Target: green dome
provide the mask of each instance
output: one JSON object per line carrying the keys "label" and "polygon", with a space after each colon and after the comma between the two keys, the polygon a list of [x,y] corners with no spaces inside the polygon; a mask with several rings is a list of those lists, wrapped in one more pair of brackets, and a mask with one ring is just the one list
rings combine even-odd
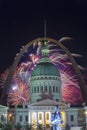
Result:
{"label": "green dome", "polygon": [[42,53],[42,58],[40,59],[38,64],[34,69],[32,73],[31,77],[36,76],[42,76],[40,75],[46,76],[44,75],[51,76],[56,76],[60,77],[59,71],[58,70],[55,66],[54,64],[53,66],[53,64],[49,58],[48,59],[49,50],[46,45],[43,45],[43,47],[41,51]]}
{"label": "green dome", "polygon": [[47,75],[56,76],[60,76],[58,69],[50,62],[40,62],[34,69],[32,72],[32,73],[31,77],[36,76]]}

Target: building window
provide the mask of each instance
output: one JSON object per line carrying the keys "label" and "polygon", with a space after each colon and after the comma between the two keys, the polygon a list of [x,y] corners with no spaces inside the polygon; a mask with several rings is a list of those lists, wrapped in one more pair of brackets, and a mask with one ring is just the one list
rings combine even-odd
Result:
{"label": "building window", "polygon": [[49,86],[49,91],[51,91],[51,86]]}
{"label": "building window", "polygon": [[44,78],[47,79],[47,77]]}
{"label": "building window", "polygon": [[45,90],[47,93],[47,86],[45,86]]}
{"label": "building window", "polygon": [[25,116],[25,120],[27,123],[28,119],[28,115]]}
{"label": "building window", "polygon": [[56,99],[57,102],[59,102],[59,99]]}
{"label": "building window", "polygon": [[22,122],[22,116],[18,117],[20,118],[20,122]]}
{"label": "building window", "polygon": [[71,115],[71,121],[74,121],[74,117],[75,116]]}
{"label": "building window", "polygon": [[1,115],[1,121],[4,121],[4,115]]}
{"label": "building window", "polygon": [[53,92],[55,92],[55,87],[53,85]]}
{"label": "building window", "polygon": [[33,86],[32,88],[32,94],[33,92]]}
{"label": "building window", "polygon": [[43,91],[43,86],[41,86],[41,91]]}
{"label": "building window", "polygon": [[34,87],[34,92],[36,92],[36,87]]}
{"label": "building window", "polygon": [[37,102],[42,101],[39,99],[37,99]]}
{"label": "building window", "polygon": [[37,88],[37,92],[39,92],[39,85]]}

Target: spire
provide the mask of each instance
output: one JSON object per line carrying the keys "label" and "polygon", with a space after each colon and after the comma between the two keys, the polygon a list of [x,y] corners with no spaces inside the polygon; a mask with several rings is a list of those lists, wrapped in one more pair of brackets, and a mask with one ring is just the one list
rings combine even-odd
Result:
{"label": "spire", "polygon": [[44,20],[44,38],[42,50],[41,49],[42,55],[43,57],[47,57],[49,53],[49,50],[47,46],[46,33],[46,20]]}
{"label": "spire", "polygon": [[[46,20],[44,20],[44,39],[45,39],[46,39]],[[44,40],[44,44],[46,45],[47,41],[46,40]]]}

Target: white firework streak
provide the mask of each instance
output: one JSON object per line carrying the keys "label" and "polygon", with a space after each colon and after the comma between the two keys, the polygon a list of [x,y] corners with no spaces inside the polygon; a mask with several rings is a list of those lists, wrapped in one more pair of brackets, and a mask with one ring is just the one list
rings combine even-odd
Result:
{"label": "white firework streak", "polygon": [[[73,53],[71,53],[72,56],[78,58],[82,58],[83,56],[79,54]],[[64,54],[66,58],[67,56],[68,60],[70,58],[66,55],[68,54]]]}
{"label": "white firework streak", "polygon": [[79,69],[83,70],[87,70],[87,67],[82,67],[81,65],[77,65]]}
{"label": "white firework streak", "polygon": [[28,62],[26,63],[21,63],[21,64],[18,70],[19,72],[20,73],[24,71],[24,69],[28,68],[26,67],[30,68],[32,64],[32,62]]}
{"label": "white firework streak", "polygon": [[49,49],[50,48],[57,47],[57,45],[55,44],[51,44],[53,43],[47,45]]}
{"label": "white firework streak", "polygon": [[34,49],[37,45],[37,42],[33,43],[33,47]]}
{"label": "white firework streak", "polygon": [[37,47],[36,55],[37,53],[37,55],[41,54],[42,44],[42,42],[38,41],[40,42],[33,43],[33,48]]}
{"label": "white firework streak", "polygon": [[[83,67],[83,66],[77,64],[77,66],[79,69],[84,71],[87,70],[87,67]],[[69,65],[73,65],[72,64],[71,62],[65,62],[65,64]]]}
{"label": "white firework streak", "polygon": [[60,61],[62,60],[59,60],[59,59],[55,57],[55,58],[50,57],[51,61],[56,65],[60,64],[61,65],[65,67],[67,66],[65,64]]}
{"label": "white firework streak", "polygon": [[[55,65],[56,63],[57,67],[59,63],[61,67],[62,64],[62,68],[60,70],[61,75],[62,79],[62,82],[65,82],[67,86],[68,85],[73,85],[79,88],[79,85],[77,83],[77,79],[75,74],[73,75],[72,76],[72,71],[67,69],[68,70],[65,70],[66,66],[63,62],[61,62],[62,57],[61,59],[62,56],[61,54],[61,56],[58,56],[58,53],[57,56],[52,55],[51,57],[50,55],[50,58]],[[65,56],[67,55],[64,55],[63,56],[67,57]],[[76,83],[75,84],[75,82],[76,82]]]}
{"label": "white firework streak", "polygon": [[64,84],[66,84],[66,86],[69,85],[73,85],[78,88],[79,88],[78,82],[76,77],[76,79],[75,80],[75,76],[70,76],[67,72],[61,71],[60,70],[61,79]]}
{"label": "white firework streak", "polygon": [[32,62],[29,62],[25,63],[21,63],[20,67],[26,67],[31,66]]}
{"label": "white firework streak", "polygon": [[[78,58],[82,58],[82,55],[74,53],[71,53],[71,55]],[[68,58],[68,59],[70,58],[66,55],[68,54],[58,54],[56,55],[60,55],[62,59],[62,56],[64,58]]]}
{"label": "white firework streak", "polygon": [[38,42],[33,43],[33,48],[35,48],[37,46],[42,46],[42,42],[38,41]]}
{"label": "white firework streak", "polygon": [[72,39],[71,37],[64,37],[60,39],[59,38],[58,42],[64,42],[69,40],[73,40]]}
{"label": "white firework streak", "polygon": [[37,50],[36,54],[39,55],[41,54],[41,51],[42,47],[40,45],[37,49]]}
{"label": "white firework streak", "polygon": [[[58,54],[59,53],[60,54],[61,53],[60,49],[51,49],[50,48],[49,53],[54,53],[52,52],[56,53],[55,52]],[[63,49],[62,52],[64,52]]]}
{"label": "white firework streak", "polygon": [[54,52],[52,56],[56,58],[58,57],[59,58],[63,60],[68,59],[68,56],[64,54],[55,53]]}
{"label": "white firework streak", "polygon": [[72,63],[67,61],[66,60],[65,64],[70,65],[72,65]]}
{"label": "white firework streak", "polygon": [[72,56],[80,58],[83,57],[82,55],[74,53],[71,53]]}
{"label": "white firework streak", "polygon": [[[52,49],[51,48],[50,53],[57,52],[57,56],[59,52],[60,54],[61,52],[61,51],[65,53],[66,52],[62,49],[58,49],[60,48],[56,49]],[[80,58],[83,57],[82,55],[74,53],[71,53],[72,56]],[[58,46],[55,44],[48,44],[49,49],[51,47],[57,46],[56,47]],[[66,37],[63,38],[59,40],[64,40],[68,38],[68,40],[72,38]],[[66,53],[64,57],[67,58],[68,58],[67,54]],[[62,56],[62,55],[61,54],[61,56]]]}

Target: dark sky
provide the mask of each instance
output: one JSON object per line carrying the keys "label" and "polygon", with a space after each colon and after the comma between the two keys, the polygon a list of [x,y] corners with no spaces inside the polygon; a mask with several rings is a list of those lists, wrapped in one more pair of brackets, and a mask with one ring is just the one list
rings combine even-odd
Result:
{"label": "dark sky", "polygon": [[27,42],[39,37],[43,37],[44,27],[44,19],[46,19],[47,25],[47,37],[53,38],[57,40],[65,36],[69,36],[73,38],[73,41],[65,44],[69,49],[72,52],[81,54],[85,57],[79,61],[83,66],[87,66],[87,8],[86,10],[87,5],[86,0],[65,1],[61,0],[61,1],[38,0],[36,1],[32,0],[28,2],[24,1],[8,0],[0,0],[0,73],[4,71],[5,69],[11,65],[17,52],[19,52],[21,46],[27,44]]}

